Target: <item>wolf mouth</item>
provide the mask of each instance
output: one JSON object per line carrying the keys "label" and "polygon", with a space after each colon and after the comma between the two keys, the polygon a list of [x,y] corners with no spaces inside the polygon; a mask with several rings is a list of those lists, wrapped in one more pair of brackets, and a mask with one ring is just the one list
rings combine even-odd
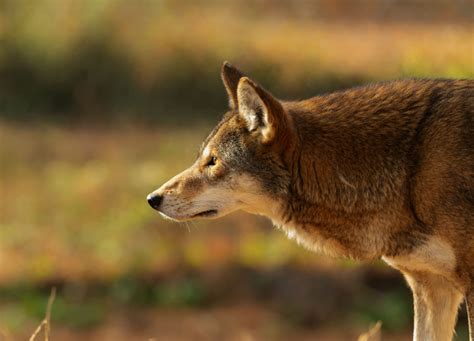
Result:
{"label": "wolf mouth", "polygon": [[214,209],[213,210],[209,210],[198,213],[192,216],[192,218],[203,217],[211,217],[217,215],[218,211]]}

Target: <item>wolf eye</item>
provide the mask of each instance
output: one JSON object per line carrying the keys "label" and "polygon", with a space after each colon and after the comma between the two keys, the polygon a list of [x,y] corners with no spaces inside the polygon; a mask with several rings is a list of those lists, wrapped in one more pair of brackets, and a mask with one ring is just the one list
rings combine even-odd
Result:
{"label": "wolf eye", "polygon": [[217,160],[217,158],[213,156],[214,157],[211,157],[209,161],[208,161],[206,165],[207,167],[211,167],[215,165]]}

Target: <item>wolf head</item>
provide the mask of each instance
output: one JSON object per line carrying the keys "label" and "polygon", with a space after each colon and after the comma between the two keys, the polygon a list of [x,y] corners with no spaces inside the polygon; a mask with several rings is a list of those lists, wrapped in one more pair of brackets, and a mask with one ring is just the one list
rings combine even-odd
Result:
{"label": "wolf head", "polygon": [[190,167],[171,179],[147,197],[148,203],[165,217],[180,221],[198,218],[216,218],[240,209],[248,212],[266,215],[272,217],[279,209],[289,186],[291,171],[287,161],[295,139],[290,116],[286,112],[281,102],[226,61],[222,67],[221,76],[229,98],[230,109],[202,144],[197,160]]}

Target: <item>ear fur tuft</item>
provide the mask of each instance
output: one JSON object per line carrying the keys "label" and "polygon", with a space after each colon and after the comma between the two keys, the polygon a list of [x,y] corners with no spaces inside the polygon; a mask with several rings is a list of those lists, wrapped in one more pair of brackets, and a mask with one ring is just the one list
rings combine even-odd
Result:
{"label": "ear fur tuft", "polygon": [[221,77],[227,92],[229,100],[229,107],[233,110],[238,110],[237,90],[238,84],[240,79],[245,76],[243,73],[227,61],[224,61],[221,68]]}
{"label": "ear fur tuft", "polygon": [[274,117],[273,116],[275,113],[271,111],[277,109],[270,106],[274,101],[269,94],[247,77],[244,77],[240,79],[237,92],[239,107],[239,112],[246,121],[249,131],[260,130],[263,143],[268,143],[272,141],[275,135]]}

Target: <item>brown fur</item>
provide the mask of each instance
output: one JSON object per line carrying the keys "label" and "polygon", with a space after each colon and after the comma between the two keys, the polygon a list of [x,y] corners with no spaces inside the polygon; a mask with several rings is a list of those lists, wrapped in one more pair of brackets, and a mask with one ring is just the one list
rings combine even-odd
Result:
{"label": "brown fur", "polygon": [[152,194],[164,198],[159,210],[173,219],[220,216],[239,209],[268,216],[290,236],[309,248],[356,259],[383,259],[403,272],[415,296],[415,340],[449,340],[452,334],[460,301],[465,295],[473,329],[474,278],[474,80],[405,80],[365,86],[296,102],[280,101],[227,63],[223,65],[222,77],[228,93],[231,110],[205,141],[195,165],[160,188]]}

